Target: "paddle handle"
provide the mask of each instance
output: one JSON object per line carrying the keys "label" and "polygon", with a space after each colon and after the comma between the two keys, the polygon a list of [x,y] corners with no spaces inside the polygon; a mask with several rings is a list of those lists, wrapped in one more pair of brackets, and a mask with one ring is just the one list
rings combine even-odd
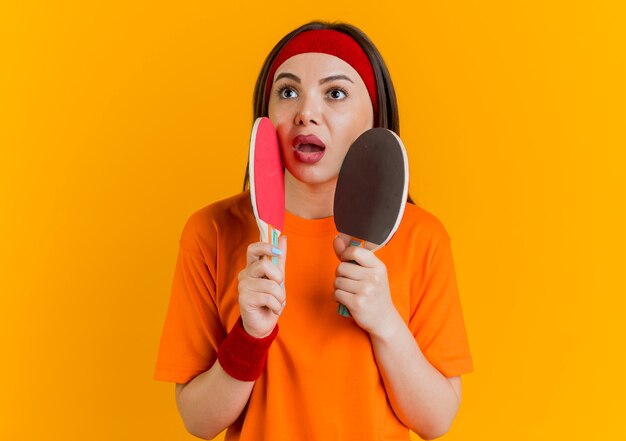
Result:
{"label": "paddle handle", "polygon": [[[347,307],[339,302],[338,309],[338,314],[344,317],[350,317],[350,313]],[[358,239],[352,238],[351,237],[350,246],[356,246],[361,247],[364,245],[364,241]],[[355,261],[351,261],[351,263],[356,263]]]}
{"label": "paddle handle", "polygon": [[346,306],[340,303],[338,306],[338,314],[344,317],[350,317],[350,315],[349,311]]}
{"label": "paddle handle", "polygon": [[[266,222],[261,219],[257,219],[257,223],[260,231],[260,242],[270,243],[274,247],[279,248],[279,242],[278,240],[281,234],[281,230],[274,226]],[[271,259],[272,263],[278,266],[278,256],[272,256]]]}
{"label": "paddle handle", "polygon": [[[281,233],[280,231],[273,226],[272,225],[268,225],[269,229],[269,234],[270,242],[272,246],[278,248],[279,246],[279,242],[278,240]],[[279,264],[278,260],[278,256],[272,256],[271,260],[274,265],[278,266]]]}

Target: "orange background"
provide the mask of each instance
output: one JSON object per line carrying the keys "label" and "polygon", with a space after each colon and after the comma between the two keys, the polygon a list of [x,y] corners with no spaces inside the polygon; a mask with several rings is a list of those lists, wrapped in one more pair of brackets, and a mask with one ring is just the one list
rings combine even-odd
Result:
{"label": "orange background", "polygon": [[626,284],[626,159],[626,16],[624,2],[518,1],[383,3],[376,1],[319,1],[312,5],[275,2],[64,2],[4,2],[0,8],[0,198],[2,242],[0,249],[0,377],[5,381],[0,400],[0,438],[10,440],[189,440],[175,409],[173,386],[151,380],[162,322],[165,314],[180,231],[191,211],[240,190],[246,160],[254,81],[266,54],[282,35],[312,18],[349,20],[370,34],[387,60],[399,94],[403,139],[409,151],[414,199],[442,220],[452,236],[460,286],[476,371],[464,378],[464,402],[447,440],[612,440],[626,437],[622,417],[625,388],[624,323]]}

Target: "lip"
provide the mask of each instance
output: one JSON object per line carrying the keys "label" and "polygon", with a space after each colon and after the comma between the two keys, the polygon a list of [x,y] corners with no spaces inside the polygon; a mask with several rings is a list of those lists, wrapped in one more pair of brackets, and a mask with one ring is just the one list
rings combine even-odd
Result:
{"label": "lip", "polygon": [[319,162],[325,154],[325,144],[316,136],[311,134],[309,135],[299,135],[294,138],[292,142],[294,157],[299,161],[308,164],[313,164]]}

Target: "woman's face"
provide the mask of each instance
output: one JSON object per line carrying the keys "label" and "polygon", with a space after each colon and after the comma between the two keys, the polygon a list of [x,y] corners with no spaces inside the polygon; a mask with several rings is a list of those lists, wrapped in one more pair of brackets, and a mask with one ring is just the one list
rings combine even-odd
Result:
{"label": "woman's face", "polygon": [[352,142],[365,131],[373,127],[373,110],[370,98],[364,82],[354,68],[338,57],[320,53],[306,53],[291,57],[281,65],[275,73],[269,103],[269,117],[277,130],[287,171],[298,180],[307,184],[314,185],[336,181],[343,160]]}

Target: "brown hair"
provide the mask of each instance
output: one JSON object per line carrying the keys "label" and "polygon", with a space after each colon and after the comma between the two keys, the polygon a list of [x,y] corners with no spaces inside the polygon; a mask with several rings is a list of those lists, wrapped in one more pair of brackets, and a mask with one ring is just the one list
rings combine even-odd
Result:
{"label": "brown hair", "polygon": [[[300,33],[312,30],[329,29],[345,33],[354,39],[364,50],[373,68],[377,90],[378,112],[378,118],[374,123],[374,127],[382,127],[394,131],[399,137],[400,133],[398,107],[394,87],[388,70],[381,55],[373,43],[364,32],[352,25],[346,23],[336,22],[332,23],[319,21],[314,21],[299,27],[288,34],[279,41],[266,58],[264,62],[256,82],[253,98],[253,120],[259,117],[268,116],[268,106],[266,102],[266,90],[267,78],[272,63],[287,42]],[[247,189],[249,185],[249,163],[246,168],[243,190]],[[408,200],[412,202],[409,195]]]}

